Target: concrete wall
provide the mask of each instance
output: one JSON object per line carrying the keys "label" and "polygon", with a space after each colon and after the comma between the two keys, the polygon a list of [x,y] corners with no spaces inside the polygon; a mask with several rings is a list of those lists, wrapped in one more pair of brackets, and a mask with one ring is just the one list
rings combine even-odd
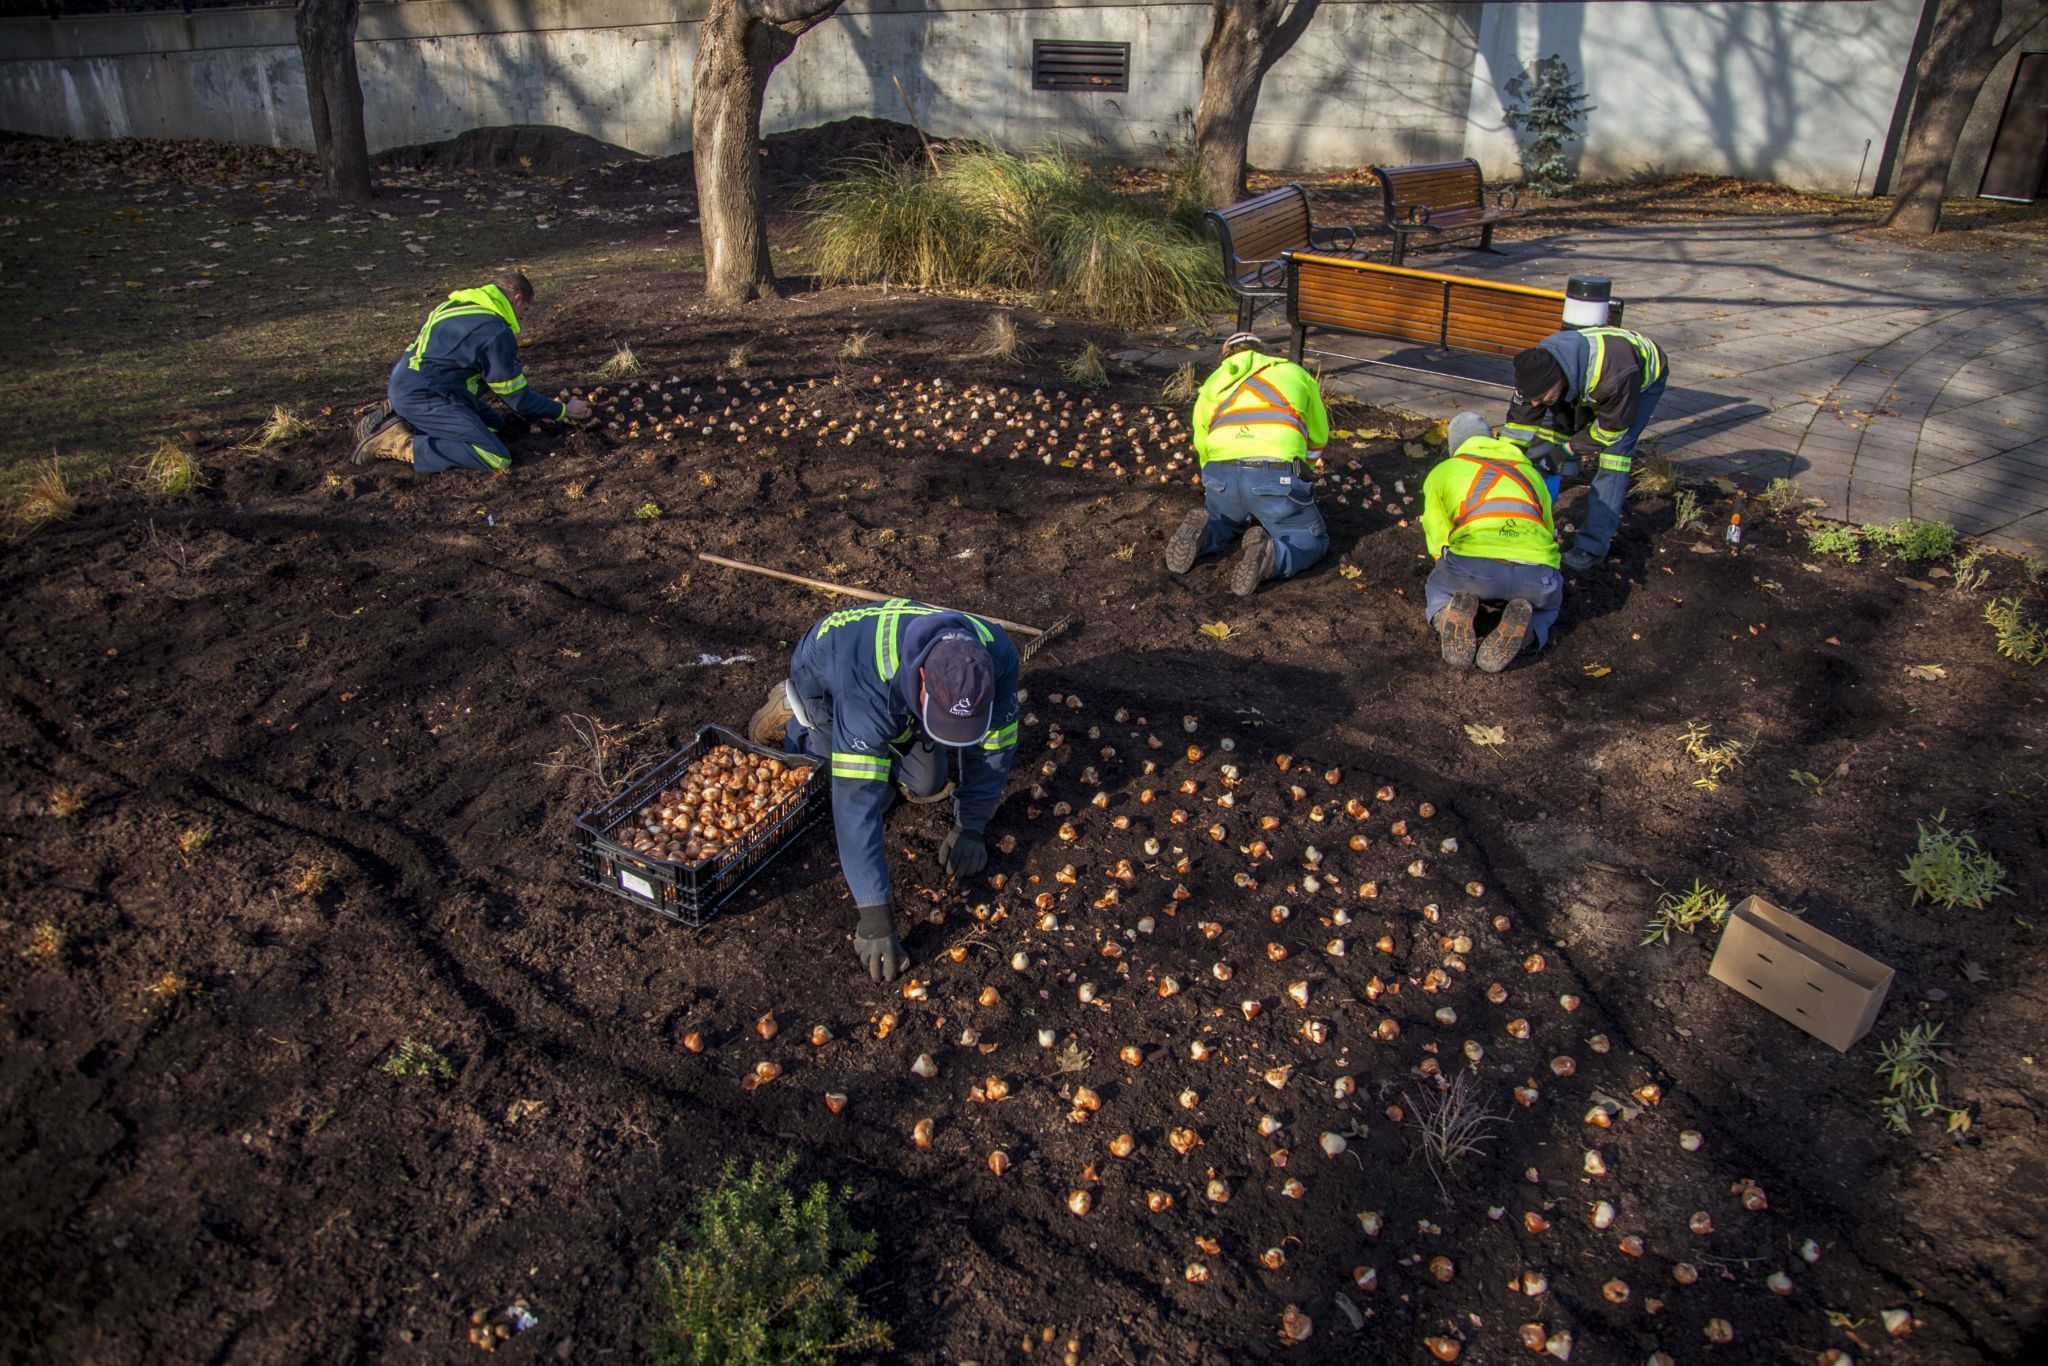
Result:
{"label": "concrete wall", "polygon": [[[1596,104],[1583,165],[1597,175],[1663,168],[1721,171],[1840,191],[1871,184],[1923,0],[1753,0],[1747,3],[1431,3],[1426,0],[1331,0],[1293,53],[1267,78],[1251,146],[1255,164],[1308,170],[1473,155],[1499,180],[1515,174],[1517,141],[1501,120],[1503,84],[1537,56],[1557,53],[1579,73]],[[1176,136],[1196,100],[1210,6],[1198,0],[1048,4],[1041,0],[854,0],[806,38],[772,80],[764,119],[771,132],[857,114],[901,118],[895,75],[929,130],[1031,145],[1053,137],[1088,138],[1139,155]],[[364,5],[358,48],[372,149],[443,138],[472,127],[509,123],[554,123],[651,154],[673,153],[689,146],[689,85],[702,0],[417,0]],[[268,8],[181,15],[0,21],[0,127],[80,137],[177,136],[307,147],[311,140],[289,9]],[[1130,41],[1134,89],[1124,94],[1054,94],[1030,90],[1031,41],[1042,37]],[[1975,174],[1958,173],[1958,190],[1975,189]]]}
{"label": "concrete wall", "polygon": [[1840,193],[1869,189],[1883,151],[1922,0],[1863,0],[1859,3],[1553,4],[1489,4],[1482,22],[1472,86],[1470,152],[1485,165],[1516,163],[1517,139],[1502,121],[1504,84],[1540,57],[1559,55],[1578,74],[1594,104],[1580,160],[1585,173],[1608,178],[1645,170],[1720,172]]}

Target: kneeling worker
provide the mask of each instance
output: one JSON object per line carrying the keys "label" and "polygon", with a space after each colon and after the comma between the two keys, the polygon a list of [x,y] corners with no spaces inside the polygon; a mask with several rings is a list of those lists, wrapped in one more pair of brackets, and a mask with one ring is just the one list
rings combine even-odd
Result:
{"label": "kneeling worker", "polygon": [[[1421,520],[1428,552],[1437,562],[1426,583],[1426,616],[1439,633],[1444,661],[1455,667],[1477,666],[1493,674],[1505,669],[1522,651],[1543,646],[1562,606],[1563,584],[1550,495],[1543,476],[1518,444],[1495,436],[1477,413],[1461,412],[1448,424],[1447,458],[1430,471],[1424,486]],[[1475,648],[1475,618],[1481,602],[1505,602],[1498,626]]]}
{"label": "kneeling worker", "polygon": [[[1018,732],[1019,653],[1003,630],[972,616],[903,599],[834,612],[813,625],[792,653],[788,684],[777,684],[748,726],[750,739],[829,760],[833,817],[841,868],[858,910],[854,949],[874,981],[891,982],[908,964],[895,925],[882,823],[898,783],[911,801],[932,802],[954,795],[954,828],[937,849],[944,872],[960,880],[978,874],[988,863],[983,833],[1009,778]],[[957,786],[948,780],[951,759],[957,759]]]}
{"label": "kneeling worker", "polygon": [[1286,578],[1319,562],[1330,546],[1326,525],[1315,503],[1315,479],[1329,434],[1328,416],[1316,379],[1296,363],[1260,352],[1256,335],[1238,332],[1224,342],[1222,363],[1198,392],[1191,431],[1204,489],[1205,507],[1190,511],[1171,537],[1166,553],[1166,566],[1175,574],[1185,573],[1198,557],[1224,550],[1243,537],[1243,550],[1229,577],[1231,592],[1249,596],[1265,578]]}
{"label": "kneeling worker", "polygon": [[481,288],[457,291],[429,315],[413,342],[391,371],[386,399],[356,424],[355,464],[383,458],[408,463],[421,472],[463,469],[502,471],[511,465],[510,453],[499,434],[505,418],[482,397],[483,385],[528,419],[582,420],[590,416],[589,404],[580,398],[561,400],[546,397],[529,387],[518,356],[519,310],[531,302],[534,288],[521,272],[503,272]]}

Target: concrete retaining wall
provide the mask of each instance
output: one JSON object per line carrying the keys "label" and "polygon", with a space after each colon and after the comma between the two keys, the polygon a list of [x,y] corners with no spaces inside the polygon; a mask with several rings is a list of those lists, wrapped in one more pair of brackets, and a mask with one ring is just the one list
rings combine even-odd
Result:
{"label": "concrete retaining wall", "polygon": [[[1579,71],[1596,105],[1583,159],[1589,174],[1619,174],[1647,168],[1722,171],[1844,192],[1876,171],[1922,0],[1795,0],[1789,3],[1335,3],[1267,80],[1250,150],[1257,165],[1311,170],[1473,155],[1499,180],[1514,176],[1516,141],[1501,121],[1502,86],[1532,59],[1555,52]],[[765,118],[770,132],[860,114],[900,119],[899,76],[920,119],[938,135],[979,134],[1024,147],[1055,137],[1083,137],[1140,156],[1178,135],[1196,100],[1209,5],[1176,0],[1051,5],[1035,0],[855,0],[804,40],[771,83]],[[654,155],[689,147],[689,85],[702,0],[418,0],[364,6],[358,48],[372,149],[444,138],[474,126],[552,123]],[[289,8],[0,23],[0,127],[72,137],[168,136],[307,147],[311,140]],[[1134,89],[1122,94],[1035,93],[1030,87],[1031,42],[1042,37],[1129,41]]]}

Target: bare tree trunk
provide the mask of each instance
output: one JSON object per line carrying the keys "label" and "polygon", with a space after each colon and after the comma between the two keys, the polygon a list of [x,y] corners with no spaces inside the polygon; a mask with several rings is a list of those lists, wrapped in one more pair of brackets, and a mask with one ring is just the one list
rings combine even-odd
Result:
{"label": "bare tree trunk", "polygon": [[1985,80],[2007,53],[2048,17],[2048,4],[2036,4],[2020,11],[2006,27],[2006,37],[1999,39],[2002,0],[1929,0],[1940,5],[1927,46],[1916,69],[1914,109],[1899,168],[1893,182],[1894,203],[1884,225],[1927,236],[1937,232],[1948,174],[1956,147]]}
{"label": "bare tree trunk", "polygon": [[1294,45],[1320,5],[1320,0],[1278,0],[1212,0],[1212,26],[1202,51],[1202,89],[1196,113],[1195,135],[1205,203],[1221,207],[1245,196],[1248,140],[1263,79],[1272,66]]}
{"label": "bare tree trunk", "polygon": [[766,85],[775,67],[793,51],[800,37],[835,12],[842,0],[713,0],[700,29],[693,81],[692,138],[694,170],[706,259],[706,292],[715,301],[731,304],[780,295],[768,247],[760,184],[759,150]]}
{"label": "bare tree trunk", "polygon": [[373,193],[364,122],[362,94],[354,47],[361,0],[299,0],[295,17],[295,30],[305,78],[314,143],[321,169],[321,192],[332,199],[353,202],[368,202]]}

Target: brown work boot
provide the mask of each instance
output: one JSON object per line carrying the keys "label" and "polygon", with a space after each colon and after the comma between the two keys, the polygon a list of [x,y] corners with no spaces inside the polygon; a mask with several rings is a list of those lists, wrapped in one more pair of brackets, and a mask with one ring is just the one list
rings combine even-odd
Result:
{"label": "brown work boot", "polygon": [[411,465],[413,460],[413,443],[416,433],[408,424],[394,416],[358,445],[352,457],[353,464],[363,465],[375,460],[391,460]]}
{"label": "brown work boot", "polygon": [[1230,591],[1237,596],[1248,596],[1271,574],[1275,556],[1273,543],[1270,536],[1262,526],[1254,525],[1245,534],[1242,553],[1232,568],[1229,583]]}
{"label": "brown work boot", "polygon": [[1478,668],[1489,673],[1500,673],[1521,654],[1529,641],[1534,606],[1526,600],[1514,599],[1508,603],[1497,626],[1478,647],[1476,661]]}
{"label": "brown work boot", "polygon": [[1174,574],[1184,574],[1199,556],[1201,546],[1205,538],[1209,521],[1209,515],[1205,506],[1192,509],[1172,533],[1165,555],[1166,567]]}
{"label": "brown work boot", "polygon": [[1474,663],[1476,643],[1475,620],[1479,605],[1478,597],[1472,592],[1458,592],[1438,615],[1435,625],[1440,638],[1442,657],[1445,663],[1455,668],[1468,668]]}
{"label": "brown work boot", "polygon": [[753,743],[780,750],[787,744],[787,726],[794,717],[794,712],[787,702],[787,682],[778,682],[770,688],[765,704],[754,713],[747,726],[746,735]]}
{"label": "brown work boot", "polygon": [[392,404],[387,400],[380,400],[363,411],[357,418],[352,427],[352,442],[355,447],[360,447],[393,418]]}

